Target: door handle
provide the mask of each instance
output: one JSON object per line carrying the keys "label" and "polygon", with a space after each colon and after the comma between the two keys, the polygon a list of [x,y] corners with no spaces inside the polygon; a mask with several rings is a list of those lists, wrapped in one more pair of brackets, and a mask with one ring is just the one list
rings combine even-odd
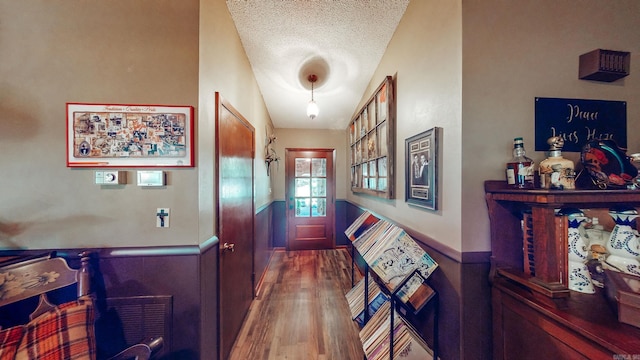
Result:
{"label": "door handle", "polygon": [[226,251],[234,252],[235,243],[226,243],[226,241],[223,245],[223,250]]}

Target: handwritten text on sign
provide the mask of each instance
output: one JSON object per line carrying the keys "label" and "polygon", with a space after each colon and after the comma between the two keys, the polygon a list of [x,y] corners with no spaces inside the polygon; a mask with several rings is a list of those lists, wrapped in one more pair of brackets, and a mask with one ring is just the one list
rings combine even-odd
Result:
{"label": "handwritten text on sign", "polygon": [[535,151],[548,151],[547,138],[554,136],[560,136],[565,140],[563,151],[580,152],[587,142],[593,140],[613,140],[621,147],[626,148],[627,137],[626,120],[626,102],[618,101],[549,98],[543,98],[537,97],[535,101]]}

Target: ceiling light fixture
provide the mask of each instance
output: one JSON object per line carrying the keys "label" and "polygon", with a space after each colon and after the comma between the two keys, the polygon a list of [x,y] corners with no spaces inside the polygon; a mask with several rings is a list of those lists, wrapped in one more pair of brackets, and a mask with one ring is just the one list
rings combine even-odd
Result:
{"label": "ceiling light fixture", "polygon": [[308,104],[307,109],[307,116],[312,120],[318,115],[319,111],[318,105],[317,104],[314,100],[313,93],[313,88],[314,84],[318,79],[316,75],[312,74],[308,76],[308,81],[311,82],[311,100]]}

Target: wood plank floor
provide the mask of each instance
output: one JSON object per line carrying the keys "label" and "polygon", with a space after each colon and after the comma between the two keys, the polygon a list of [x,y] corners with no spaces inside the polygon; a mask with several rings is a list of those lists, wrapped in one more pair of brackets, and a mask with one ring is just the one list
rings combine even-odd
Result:
{"label": "wood plank floor", "polygon": [[283,251],[275,251],[263,281],[261,292],[251,305],[249,312],[230,356],[230,360],[288,359],[323,360],[359,360],[364,358],[357,325],[352,321],[350,311],[344,295],[351,287],[351,259],[346,249],[337,250]]}

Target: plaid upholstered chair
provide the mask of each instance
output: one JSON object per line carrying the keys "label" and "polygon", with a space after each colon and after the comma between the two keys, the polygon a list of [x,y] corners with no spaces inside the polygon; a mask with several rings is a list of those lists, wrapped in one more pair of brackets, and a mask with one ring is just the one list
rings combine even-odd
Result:
{"label": "plaid upholstered chair", "polygon": [[[48,255],[20,261],[0,268],[0,307],[7,306],[32,297],[39,297],[38,304],[30,315],[28,323],[7,328],[0,330],[0,360],[78,360],[83,359],[96,360],[98,352],[96,347],[95,320],[99,314],[96,310],[94,297],[91,293],[91,279],[90,256],[84,252],[81,256],[81,266],[79,270],[71,269],[63,258]],[[134,359],[149,359],[163,346],[160,338],[131,346],[109,359],[115,360]],[[52,304],[46,294],[77,284],[77,299],[57,305]]]}

